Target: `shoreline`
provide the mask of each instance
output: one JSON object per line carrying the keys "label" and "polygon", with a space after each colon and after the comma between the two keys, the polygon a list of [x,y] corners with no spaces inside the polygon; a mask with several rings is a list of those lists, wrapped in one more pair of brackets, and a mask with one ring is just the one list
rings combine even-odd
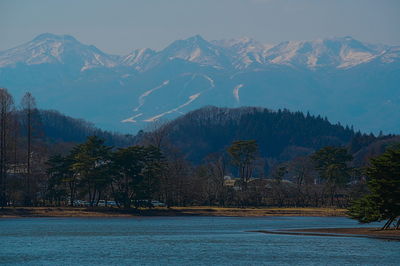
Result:
{"label": "shoreline", "polygon": [[[96,207],[89,208],[83,207],[7,207],[0,210],[0,219],[15,218],[124,218],[157,217],[189,216],[220,217],[288,217],[292,216],[315,217],[346,217],[346,209],[320,208],[229,208],[198,206],[192,206],[190,207],[175,207],[167,208],[163,207],[148,209],[132,209],[128,210],[116,208]],[[316,228],[298,229],[276,230],[258,230],[250,232],[278,235],[337,237],[347,237],[370,238],[395,241],[400,241],[400,230],[381,230],[378,228]]]}
{"label": "shoreline", "polygon": [[321,228],[301,229],[279,230],[273,231],[267,230],[263,230],[251,231],[254,232],[269,234],[281,235],[308,236],[312,236],[335,237],[348,237],[367,238],[371,238],[385,240],[400,241],[400,230],[396,230],[392,229],[388,230],[380,230],[380,228],[369,227],[361,228]]}
{"label": "shoreline", "polygon": [[7,207],[0,210],[0,218],[37,217],[124,217],[160,216],[210,216],[233,217],[257,217],[280,216],[297,216],[320,217],[346,217],[346,209],[320,208],[227,208],[217,207],[195,206],[189,207],[154,208],[150,209],[136,209],[126,210],[117,208],[95,207],[90,208],[80,207]]}

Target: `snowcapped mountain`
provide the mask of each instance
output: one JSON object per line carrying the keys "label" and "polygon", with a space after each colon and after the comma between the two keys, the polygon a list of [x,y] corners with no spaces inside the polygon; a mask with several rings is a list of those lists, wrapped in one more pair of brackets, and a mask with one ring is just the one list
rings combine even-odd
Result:
{"label": "snowcapped mountain", "polygon": [[224,48],[230,51],[232,57],[234,58],[233,63],[234,67],[240,69],[246,68],[253,64],[264,65],[266,62],[264,54],[274,45],[262,44],[253,39],[246,37],[238,39],[222,40],[211,41],[216,45]]}
{"label": "snowcapped mountain", "polygon": [[170,119],[194,109],[207,105],[231,107],[244,106],[259,106],[274,109],[283,108],[305,111],[326,116],[334,122],[339,121],[365,131],[400,132],[400,46],[372,45],[347,37],[331,38],[309,41],[290,41],[272,45],[262,44],[249,38],[208,41],[197,35],[184,40],[176,40],[160,52],[149,49],[137,49],[125,56],[109,55],[90,45],[82,44],[70,35],[42,34],[31,41],[14,48],[0,52],[0,87],[7,87],[17,99],[28,89],[35,95],[41,107],[59,110],[71,116],[82,117],[105,129],[132,132],[139,130],[158,120]]}
{"label": "snowcapped mountain", "polygon": [[95,67],[113,67],[117,65],[120,57],[106,54],[101,51],[94,46],[90,45],[84,45],[77,41],[74,37],[67,35],[57,35],[46,33],[38,36],[30,42],[24,44],[15,48],[0,52],[0,67],[5,67],[14,66],[19,63],[28,65],[51,64],[67,64],[80,67],[81,71]]}
{"label": "snowcapped mountain", "polygon": [[158,52],[147,53],[146,61],[141,65],[140,70],[145,71],[169,61],[176,60],[182,60],[188,62],[199,64],[201,66],[207,66],[217,68],[223,68],[230,67],[231,59],[224,49],[205,40],[201,36],[197,35],[184,40],[177,40],[164,49]]}
{"label": "snowcapped mountain", "polygon": [[170,60],[175,59],[180,59],[191,62],[196,63],[203,65],[222,68],[230,63],[230,58],[228,57],[223,49],[208,42],[198,35],[192,37],[185,40],[179,40],[172,43],[159,54],[160,59],[166,59]]}
{"label": "snowcapped mountain", "polygon": [[265,57],[267,62],[273,64],[282,64],[307,67],[311,68],[326,67],[347,68],[368,62],[383,54],[386,47],[381,47],[364,44],[350,37],[345,37],[343,38],[336,38],[322,39],[314,41],[292,41],[281,43],[265,52]]}
{"label": "snowcapped mountain", "polygon": [[208,42],[198,35],[182,40],[177,40],[164,49],[158,52],[148,48],[138,49],[125,56],[108,55],[92,45],[85,45],[77,41],[74,37],[67,35],[58,35],[46,33],[38,36],[31,41],[15,48],[0,52],[0,67],[7,67],[14,66],[19,63],[28,65],[41,64],[67,64],[80,66],[82,71],[92,68],[101,67],[131,66],[137,70],[144,71],[169,60],[179,59],[205,66],[209,66],[217,68],[234,68],[243,69],[253,65],[262,66],[276,65],[299,66],[314,69],[320,67],[350,68],[371,61],[383,55],[382,62],[388,63],[398,59],[398,47],[366,44],[349,37],[320,39],[313,41],[289,41],[274,45],[265,45],[249,38],[245,38],[226,40],[219,40]]}

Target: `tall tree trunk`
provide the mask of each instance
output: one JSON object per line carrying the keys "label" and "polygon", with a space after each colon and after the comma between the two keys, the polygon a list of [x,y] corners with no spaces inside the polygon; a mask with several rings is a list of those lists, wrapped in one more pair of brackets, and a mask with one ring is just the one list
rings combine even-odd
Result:
{"label": "tall tree trunk", "polygon": [[28,109],[27,118],[27,162],[27,191],[29,199],[29,203],[30,205],[32,200],[31,195],[31,165],[30,167],[31,163],[31,111],[32,110]]}
{"label": "tall tree trunk", "polygon": [[6,164],[6,144],[5,146],[6,138],[6,108],[4,104],[1,105],[0,122],[1,129],[0,136],[0,188],[0,204],[2,208],[5,206],[5,192]]}
{"label": "tall tree trunk", "polygon": [[26,123],[25,128],[26,126],[27,149],[27,156],[26,160],[27,165],[26,178],[26,203],[31,206],[33,199],[32,183],[31,168],[32,147],[33,125],[33,118],[32,116],[35,109],[36,111],[36,103],[34,97],[28,91],[23,97],[21,103],[22,108],[26,116]]}
{"label": "tall tree trunk", "polygon": [[11,113],[13,106],[13,99],[6,89],[0,87],[0,206],[3,208],[7,203],[6,191],[7,167],[7,154],[8,142],[7,133],[9,130],[8,126],[11,118]]}

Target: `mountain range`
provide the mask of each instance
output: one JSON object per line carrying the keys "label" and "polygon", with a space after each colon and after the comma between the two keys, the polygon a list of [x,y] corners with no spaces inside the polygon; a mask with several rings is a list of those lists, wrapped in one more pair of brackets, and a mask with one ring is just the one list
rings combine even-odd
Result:
{"label": "mountain range", "polygon": [[36,97],[40,108],[56,109],[71,116],[84,118],[104,129],[129,133],[134,133],[155,121],[175,118],[181,114],[208,105],[225,107],[258,106],[274,109],[285,108],[295,111],[299,110],[328,117],[330,121],[351,125],[365,132],[400,133],[400,46],[378,45],[365,43],[349,37],[328,38],[310,41],[290,41],[272,45],[263,44],[248,38],[208,41],[197,35],[187,39],[175,41],[160,51],[149,49],[137,49],[124,56],[108,54],[91,45],[82,44],[72,36],[45,33],[22,45],[0,52],[0,87],[6,87],[18,99],[28,90]]}

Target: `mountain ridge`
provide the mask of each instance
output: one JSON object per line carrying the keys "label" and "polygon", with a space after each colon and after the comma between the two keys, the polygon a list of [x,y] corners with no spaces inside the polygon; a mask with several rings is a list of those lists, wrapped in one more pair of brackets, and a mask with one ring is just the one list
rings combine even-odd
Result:
{"label": "mountain ridge", "polygon": [[92,45],[83,44],[70,35],[41,34],[32,41],[10,49],[0,52],[0,86],[7,87],[15,97],[20,98],[27,89],[36,96],[43,109],[55,109],[74,117],[84,117],[104,129],[133,133],[152,122],[162,119],[172,119],[183,113],[208,105],[224,107],[253,106],[267,107],[275,110],[284,108],[328,116],[331,121],[341,121],[364,131],[393,133],[400,132],[400,88],[400,46],[373,45],[361,42],[350,37],[337,37],[308,41],[283,42],[276,45],[265,45],[249,38],[220,41],[207,41],[198,35],[173,42],[164,49],[157,51],[147,48],[134,50],[127,55],[109,55]]}
{"label": "mountain ridge", "polygon": [[[332,37],[308,41],[288,41],[279,43],[275,45],[262,44],[253,39],[245,37],[236,39],[207,41],[199,35],[195,35],[186,39],[176,40],[162,50],[158,51],[148,48],[135,49],[130,53],[126,55],[112,55],[103,52],[93,45],[86,45],[81,43],[71,35],[59,35],[48,33],[44,33],[37,36],[31,41],[16,47],[0,51],[0,68],[18,63],[34,64],[35,62],[20,60],[16,62],[7,62],[4,57],[9,56],[20,57],[14,54],[26,47],[31,48],[30,46],[38,46],[46,41],[54,44],[54,49],[48,52],[52,54],[56,53],[59,46],[75,44],[82,49],[89,49],[98,56],[104,56],[107,62],[102,62],[97,58],[99,66],[114,67],[120,65],[128,65],[132,66],[135,62],[128,63],[126,58],[136,53],[140,55],[144,52],[159,56],[164,53],[171,55],[175,52],[175,56],[169,56],[168,59],[172,58],[178,58],[193,62],[202,63],[202,61],[196,61],[200,56],[201,51],[207,50],[213,56],[220,57],[222,52],[227,57],[237,57],[243,57],[243,54],[250,53],[259,57],[257,62],[263,64],[288,64],[294,66],[299,62],[290,62],[291,55],[293,58],[293,51],[303,51],[317,49],[321,54],[323,49],[329,52],[341,45],[351,49],[360,49],[364,51],[364,60],[357,61],[352,64],[347,65],[339,64],[337,67],[355,66],[383,54],[392,48],[399,48],[400,46],[377,45],[365,44],[349,36],[341,37]],[[189,51],[187,55],[180,49],[183,47],[190,47],[199,49],[201,50]],[[318,53],[310,54],[308,61],[315,60]],[[218,62],[206,62],[205,65],[218,65]],[[225,48],[231,52],[220,51]],[[317,65],[308,63],[314,68]],[[362,54],[357,55],[362,59]],[[32,53],[32,57],[38,56]],[[238,53],[233,56],[232,53]],[[35,63],[40,64],[40,61]]]}

